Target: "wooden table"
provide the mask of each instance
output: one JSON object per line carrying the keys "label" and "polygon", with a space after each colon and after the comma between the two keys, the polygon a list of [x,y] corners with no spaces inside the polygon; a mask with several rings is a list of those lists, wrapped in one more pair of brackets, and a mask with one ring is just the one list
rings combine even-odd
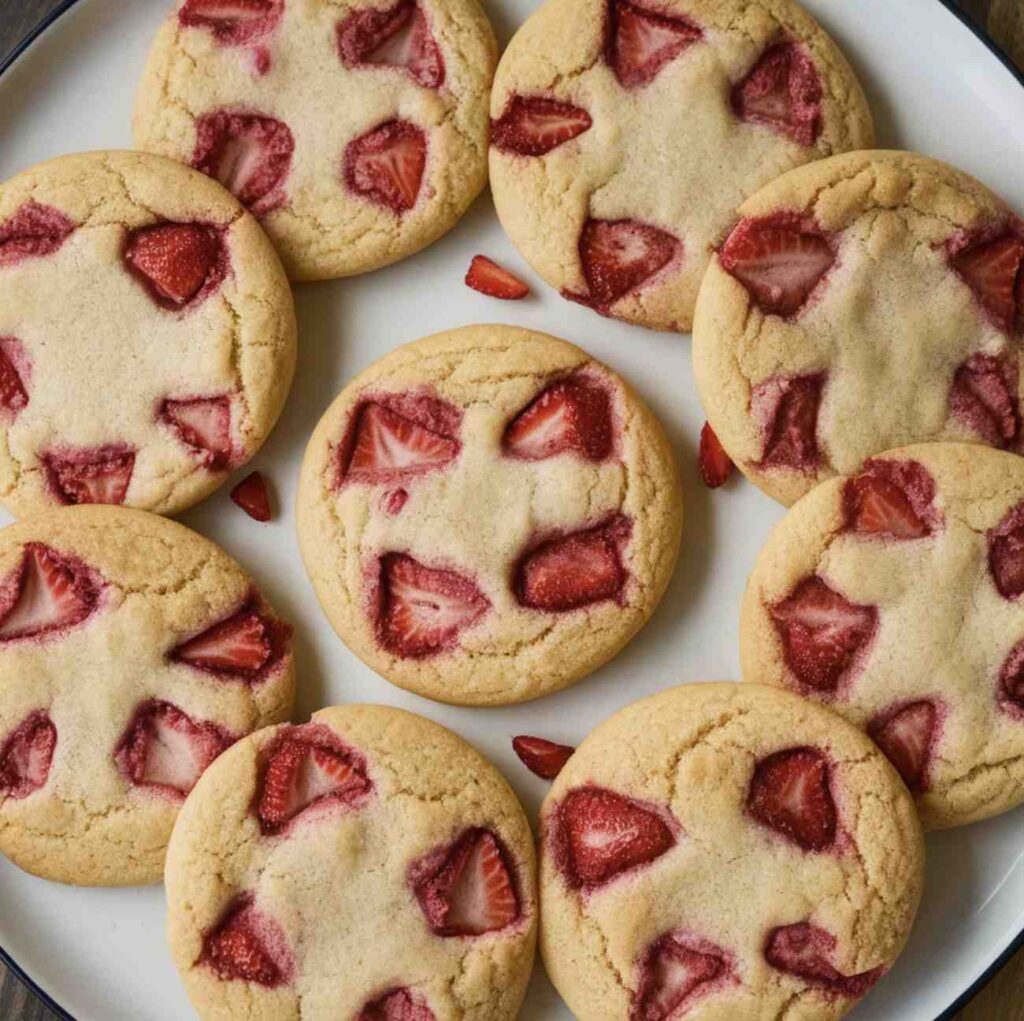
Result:
{"label": "wooden table", "polygon": [[[1023,948],[957,1017],[955,1021],[1024,1021],[1024,950]],[[1020,67],[1024,70],[1024,0],[954,0],[977,24],[986,29]],[[59,4],[60,0],[2,0],[4,9],[0,13],[0,58],[4,55],[43,17]],[[0,964],[0,1020],[5,1021],[54,1021],[55,1017],[20,981]]]}

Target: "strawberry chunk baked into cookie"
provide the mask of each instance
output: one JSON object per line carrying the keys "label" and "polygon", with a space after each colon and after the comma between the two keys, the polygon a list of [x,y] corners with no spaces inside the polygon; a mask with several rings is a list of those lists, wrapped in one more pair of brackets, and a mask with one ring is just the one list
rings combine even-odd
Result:
{"label": "strawberry chunk baked into cookie", "polygon": [[515,795],[494,767],[460,737],[420,716],[387,707],[352,705],[321,710],[306,725],[269,727],[238,742],[209,769],[186,802],[172,838],[167,858],[168,935],[172,955],[197,1014],[204,1019],[354,1019],[358,1021],[514,1021],[533,965],[537,919],[534,848],[530,828]]}
{"label": "strawberry chunk baked into cookie", "polygon": [[141,512],[109,507],[76,507],[50,511],[0,531],[0,852],[33,874],[67,883],[116,886],[159,882],[167,843],[181,803],[208,765],[239,737],[289,715],[294,684],[289,626],[278,620],[241,567],[213,544],[181,525]]}
{"label": "strawberry chunk baked into cookie", "polygon": [[1021,451],[1019,373],[1024,325],[1024,225],[999,198],[969,176],[935,160],[905,152],[876,151],[847,154],[794,170],[765,187],[739,208],[740,220],[712,260],[700,292],[693,337],[694,370],[707,417],[730,458],[767,494],[788,506],[824,478],[856,472],[872,454],[921,441],[961,440]]}
{"label": "strawberry chunk baked into cookie", "polygon": [[134,133],[136,146],[192,165],[223,182],[260,220],[277,247],[291,279],[324,279],[372,270],[408,256],[451,229],[487,180],[488,97],[497,53],[492,29],[475,0],[181,0],[156,37],[136,102]]}
{"label": "strawberry chunk baked into cookie", "polygon": [[893,769],[866,736],[826,710],[785,692],[753,685],[716,683],[680,686],[633,704],[597,728],[568,761],[543,804],[540,884],[542,900],[541,949],[548,973],[578,1021],[714,1021],[781,1017],[828,1021],[846,1014],[892,966],[909,934],[923,887],[924,845],[912,800]]}
{"label": "strawberry chunk baked into cookie", "polygon": [[277,256],[257,223],[224,188],[203,175],[160,157],[120,151],[66,156],[33,168],[0,185],[0,442],[0,501],[18,516],[62,504],[104,503],[174,514],[202,499],[258,450],[275,423],[290,386],[295,358],[296,328],[291,292]]}
{"label": "strawberry chunk baked into cookie", "polygon": [[673,571],[680,540],[682,497],[672,452],[658,422],[619,376],[570,343],[510,326],[472,326],[411,343],[377,362],[346,387],[322,418],[309,442],[300,479],[297,507],[300,550],[322,606],[337,633],[360,658],[392,683],[440,701],[472,705],[521,702],[570,685],[614,656],[652,615]]}
{"label": "strawberry chunk baked into cookie", "polygon": [[689,331],[699,286],[710,256],[734,221],[736,206],[758,188],[795,166],[874,143],[871,116],[854,73],[832,40],[795,2],[780,0],[548,0],[518,31],[500,61],[491,100],[490,180],[499,216],[508,236],[536,271],[563,295],[607,315],[656,329]]}
{"label": "strawberry chunk baked into cookie", "polygon": [[1024,801],[1024,479],[1024,458],[968,444],[925,444],[887,452],[868,461],[859,474],[826,482],[798,502],[772,533],[751,575],[743,606],[741,636],[744,679],[785,687],[822,702],[867,731],[893,762],[917,800],[925,828],[950,827],[997,814]]}

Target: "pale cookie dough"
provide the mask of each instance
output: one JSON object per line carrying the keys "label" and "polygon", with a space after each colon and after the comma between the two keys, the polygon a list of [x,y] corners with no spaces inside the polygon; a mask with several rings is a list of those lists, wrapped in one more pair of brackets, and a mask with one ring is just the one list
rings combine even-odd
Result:
{"label": "pale cookie dough", "polygon": [[845,1014],[893,964],[907,940],[923,887],[924,844],[913,802],[895,772],[864,734],[823,708],[789,694],[761,686],[718,683],[683,685],[634,703],[597,728],[581,745],[557,778],[542,808],[540,885],[542,899],[541,950],[548,974],[579,1021],[776,1021],[830,1021]]}
{"label": "pale cookie dough", "polygon": [[747,476],[774,499],[788,505],[825,478],[854,472],[874,453],[920,441],[962,440],[1021,450],[1018,389],[1024,309],[1024,225],[1001,200],[973,178],[933,159],[905,152],[874,151],[846,154],[794,170],[765,187],[739,207],[740,221],[711,262],[698,300],[693,339],[694,371],[707,417],[727,452]]}
{"label": "pale cookie dough", "polygon": [[449,231],[484,187],[487,177],[488,97],[496,59],[496,45],[489,22],[475,0],[240,0],[181,0],[156,36],[137,98],[134,119],[135,146],[196,166],[224,182],[259,217],[293,280],[314,280],[362,273],[405,258]]}
{"label": "pale cookie dough", "polygon": [[212,543],[179,524],[142,512],[106,507],[76,507],[49,511],[0,531],[0,851],[23,869],[45,878],[81,885],[121,886],[160,881],[166,846],[180,805],[203,769],[226,747],[251,730],[288,717],[295,686],[289,626],[278,620],[241,567]]}
{"label": "pale cookie dough", "polygon": [[620,377],[577,347],[547,335],[507,326],[470,326],[408,344],[377,362],[348,385],[323,416],[309,443],[301,473],[297,506],[300,549],[324,611],[341,638],[365,662],[392,683],[440,701],[466,705],[507,704],[531,699],[572,684],[614,656],[649,619],[669,582],[679,548],[683,500],[673,455],[659,423]]}
{"label": "pale cookie dough", "polygon": [[223,187],[203,175],[164,158],[128,152],[97,152],[58,158],[25,171],[0,186],[0,501],[18,517],[63,503],[115,503],[175,515],[210,494],[232,471],[253,456],[271,431],[288,393],[295,361],[296,326],[291,292],[279,261],[258,224]]}
{"label": "pale cookie dough", "polygon": [[748,195],[780,174],[807,162],[873,144],[872,118],[853,71],[833,41],[800,6],[784,0],[548,0],[518,31],[500,60],[491,101],[490,181],[501,223],[520,252],[551,286],[607,315],[656,329],[689,331],[701,280],[711,255],[735,219],[735,209]]}
{"label": "pale cookie dough", "polygon": [[772,533],[751,575],[743,605],[741,635],[743,673],[746,680],[786,687],[821,701],[874,736],[893,761],[916,796],[925,828],[951,827],[1003,812],[1024,801],[1024,480],[1024,458],[966,444],[923,444],[885,453],[869,461],[859,476],[829,480],[799,501]]}
{"label": "pale cookie dough", "polygon": [[415,714],[380,706],[351,705],[320,710],[306,725],[267,728],[237,743],[208,770],[183,808],[169,847],[166,873],[169,949],[194,1007],[201,1019],[404,1021],[514,1021],[533,966],[538,911],[532,834],[515,795],[495,768],[459,736]]}

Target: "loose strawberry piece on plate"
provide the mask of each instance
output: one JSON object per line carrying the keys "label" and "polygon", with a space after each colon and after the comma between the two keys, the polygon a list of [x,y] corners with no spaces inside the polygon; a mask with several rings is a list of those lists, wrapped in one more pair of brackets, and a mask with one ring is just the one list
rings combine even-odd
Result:
{"label": "loose strawberry piece on plate", "polygon": [[153,297],[161,304],[171,308],[180,308],[195,299],[200,293],[209,294],[225,274],[223,246],[216,229],[198,224],[168,223],[136,230],[129,235],[124,252],[124,261],[146,284]]}
{"label": "loose strawberry piece on plate", "polygon": [[354,416],[354,429],[344,445],[350,453],[342,477],[357,481],[376,482],[440,468],[453,461],[461,448],[453,436],[440,431],[452,423],[439,421],[446,416],[439,414],[431,415],[429,406],[420,422],[384,404],[371,401],[364,404]]}
{"label": "loose strawberry piece on plate", "polygon": [[510,421],[503,438],[503,450],[510,456],[531,461],[541,460],[568,451],[573,451],[591,461],[601,461],[610,456],[613,448],[613,428],[611,402],[606,388],[584,376],[574,376],[547,387]]}
{"label": "loose strawberry piece on plate", "polygon": [[175,647],[169,655],[172,660],[223,676],[251,681],[257,680],[283,655],[291,630],[285,625],[262,614],[251,599],[236,612]]}
{"label": "loose strawberry piece on plate", "polygon": [[60,248],[76,226],[65,214],[55,208],[29,201],[17,209],[12,216],[0,224],[0,266],[12,265],[26,258],[36,258],[52,254]]}
{"label": "loose strawberry piece on plate", "polygon": [[950,394],[950,411],[953,416],[987,443],[1000,448],[1008,448],[1018,440],[1020,433],[1020,416],[1018,402],[1018,374],[1015,362],[1007,358],[975,353],[955,371]]}
{"label": "loose strawberry piece on plate", "polygon": [[772,967],[802,979],[809,984],[847,998],[861,998],[884,973],[884,968],[880,967],[852,976],[844,975],[835,968],[831,960],[838,942],[832,934],[806,921],[772,929],[766,940],[764,954],[767,961]]}
{"label": "loose strawberry piece on plate", "polygon": [[601,886],[626,871],[651,863],[674,846],[677,841],[665,817],[653,808],[603,788],[588,786],[571,790],[557,808],[553,823],[554,851],[569,884],[577,888]]}
{"label": "loose strawberry piece on plate", "polygon": [[166,399],[160,410],[160,418],[172,427],[181,441],[201,454],[205,465],[212,470],[221,470],[227,467],[233,452],[231,429],[231,398],[227,395],[213,397]]}
{"label": "loose strawberry piece on plate", "polygon": [[932,534],[938,516],[933,505],[935,482],[920,463],[911,461],[895,461],[877,459],[867,462],[862,473],[844,483],[843,502],[846,529],[860,535],[902,540],[922,538]]}
{"label": "loose strawberry piece on plate", "polygon": [[1024,591],[1024,504],[1019,504],[1006,514],[998,526],[989,533],[989,566],[996,588],[1004,598],[1014,600],[1019,598]]}
{"label": "loose strawberry piece on plate", "polygon": [[420,192],[427,158],[427,141],[425,133],[417,126],[405,120],[393,120],[382,124],[347,144],[344,157],[344,177],[349,188],[356,194],[399,215],[413,208]]}
{"label": "loose strawberry piece on plate", "polygon": [[830,787],[830,770],[825,756],[818,750],[808,747],[799,747],[776,752],[759,761],[755,768],[748,795],[747,807],[750,814],[762,824],[776,831],[805,850],[823,851],[834,843],[836,832],[836,810]]}
{"label": "loose strawberry piece on plate", "polygon": [[606,59],[619,82],[624,88],[633,89],[648,85],[665,65],[702,37],[701,30],[686,19],[658,11],[624,0],[610,0],[608,11],[608,35]]}
{"label": "loose strawberry piece on plate", "polygon": [[1018,719],[1024,719],[1024,641],[1020,641],[1012,648],[1004,663],[1000,673],[999,696],[999,702],[1002,708]]}
{"label": "loose strawberry piece on plate", "polygon": [[819,408],[825,380],[823,374],[799,377],[772,377],[754,387],[750,402],[752,414],[761,422],[764,430],[764,443],[760,466],[771,468],[789,468],[805,471],[812,470],[820,460],[816,431]]}
{"label": "loose strawberry piece on plate", "polygon": [[635,994],[631,1021],[668,1021],[685,1013],[696,999],[708,991],[726,973],[727,963],[724,953],[720,949],[701,940],[695,940],[683,934],[668,933],[658,938],[649,948],[640,963],[640,980]]}
{"label": "loose strawberry piece on plate", "polygon": [[868,732],[900,774],[908,788],[915,793],[923,792],[928,788],[927,771],[934,746],[939,715],[935,703],[928,700],[920,700],[883,713],[869,724]]}
{"label": "loose strawberry piece on plate", "polygon": [[1024,238],[1010,232],[994,238],[988,237],[975,238],[957,237],[949,246],[950,265],[971,290],[990,319],[1003,331],[1011,333],[1019,316],[1024,310],[1020,302],[1024,278]]}
{"label": "loose strawberry piece on plate", "polygon": [[200,960],[224,981],[238,980],[269,987],[280,986],[290,981],[293,970],[293,960],[282,930],[276,921],[256,908],[249,897],[243,897],[230,908],[217,926],[205,935]]}
{"label": "loose strawberry piece on plate", "polygon": [[46,785],[57,740],[56,728],[45,711],[37,710],[29,715],[6,739],[0,749],[0,798],[23,799]]}
{"label": "loose strawberry piece on plate", "polygon": [[799,44],[788,42],[773,46],[766,50],[748,74],[734,89],[732,95],[733,109],[741,119],[766,126],[805,147],[812,146],[821,131],[821,105],[823,92],[817,71],[808,53]]}
{"label": "loose strawberry piece on plate", "polygon": [[269,496],[265,482],[260,472],[254,471],[247,476],[231,490],[230,498],[252,518],[261,522],[268,522],[271,518],[271,510]]}
{"label": "loose strawberry piece on plate", "polygon": [[17,413],[28,404],[28,394],[26,386],[28,365],[22,344],[14,337],[0,337],[0,414],[8,421],[13,420]]}
{"label": "loose strawberry piece on plate", "polygon": [[135,452],[123,446],[112,445],[88,450],[74,450],[52,451],[41,455],[53,491],[62,504],[102,504],[119,505],[124,503],[134,468]]}
{"label": "loose strawberry piece on plate", "polygon": [[574,747],[558,744],[542,738],[524,735],[513,737],[512,743],[514,751],[527,768],[541,778],[550,780],[555,778],[575,751]]}
{"label": "loose strawberry piece on plate", "polygon": [[732,473],[734,465],[709,423],[705,422],[701,430],[699,446],[699,464],[701,475],[706,486],[713,489],[722,486],[728,479]]}
{"label": "loose strawberry piece on plate", "polygon": [[452,648],[461,632],[475,623],[489,608],[489,602],[470,580],[452,570],[429,568],[406,554],[391,553],[382,558],[380,580],[380,607],[377,630],[380,642],[390,653],[405,658],[422,658]]}
{"label": "loose strawberry piece on plate", "polygon": [[436,1021],[435,1015],[421,999],[406,988],[390,990],[364,1006],[355,1021]]}
{"label": "loose strawberry piece on plate", "polygon": [[585,224],[578,242],[582,271],[588,287],[587,296],[566,295],[591,305],[600,311],[606,310],[617,301],[639,287],[673,260],[682,247],[678,240],[667,232],[650,225],[631,220],[610,221],[590,219]]}
{"label": "loose strawberry piece on plate", "polygon": [[878,615],[876,607],[856,604],[848,600],[819,577],[815,575],[804,579],[787,598],[768,608],[781,640],[786,663],[800,685],[812,691],[824,693],[834,692],[843,678],[853,667],[875,633]]}
{"label": "loose strawberry piece on plate", "polygon": [[208,29],[221,44],[239,46],[249,44],[267,35],[277,27],[283,12],[283,0],[185,0],[178,14],[180,24],[191,27]]}
{"label": "loose strawberry piece on plate", "polygon": [[529,287],[513,274],[483,255],[474,255],[465,277],[466,285],[483,294],[503,300],[519,300],[529,295]]}
{"label": "loose strawberry piece on plate", "polygon": [[586,110],[566,102],[549,98],[514,95],[510,100],[501,116],[491,124],[491,145],[502,152],[528,156],[541,156],[587,131],[592,125],[592,119]]}
{"label": "loose strawberry piece on plate", "polygon": [[372,65],[402,69],[417,83],[428,88],[439,88],[444,80],[444,63],[440,50],[429,30],[422,9],[412,0],[401,0],[394,6],[384,10],[360,9],[352,12],[337,27],[337,44],[342,63],[349,68]]}

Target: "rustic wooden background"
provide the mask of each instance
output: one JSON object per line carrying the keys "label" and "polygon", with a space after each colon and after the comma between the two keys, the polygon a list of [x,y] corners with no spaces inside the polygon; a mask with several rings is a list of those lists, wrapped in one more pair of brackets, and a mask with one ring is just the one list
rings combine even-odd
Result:
{"label": "rustic wooden background", "polygon": [[[1021,950],[957,1017],[955,1021],[1024,1021],[1024,950]],[[954,0],[977,24],[987,30],[1019,66],[1024,70],[1024,0]],[[0,57],[7,53],[43,16],[58,5],[59,0],[0,0]],[[0,964],[0,1020],[5,1021],[54,1021],[55,1017],[20,981]]]}

